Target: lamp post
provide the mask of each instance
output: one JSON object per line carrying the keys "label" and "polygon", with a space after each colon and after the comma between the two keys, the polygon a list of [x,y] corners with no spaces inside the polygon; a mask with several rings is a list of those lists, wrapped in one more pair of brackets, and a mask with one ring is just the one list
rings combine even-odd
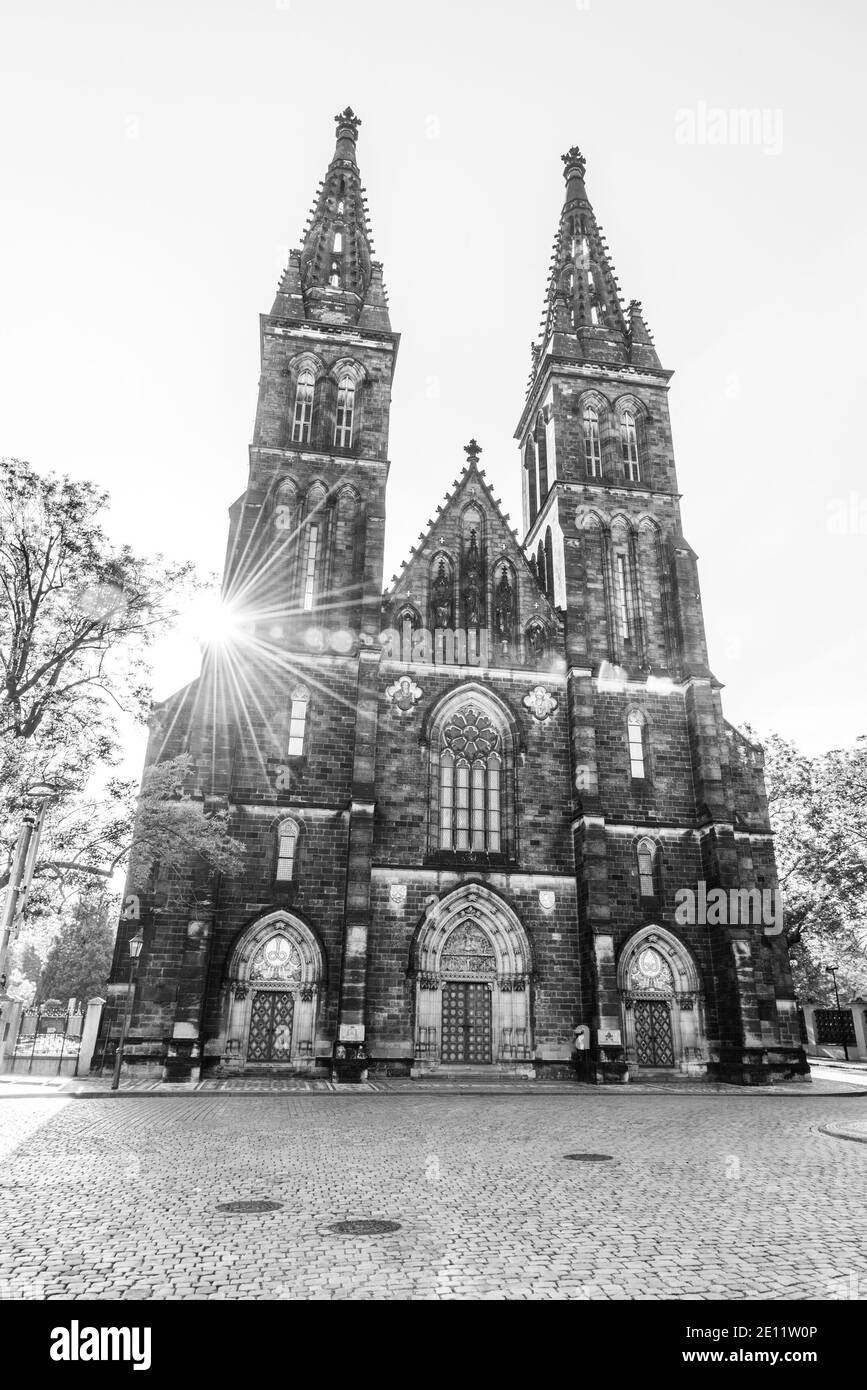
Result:
{"label": "lamp post", "polygon": [[111,1090],[118,1090],[123,1057],[123,1052],[131,1011],[134,988],[134,974],[138,959],[141,953],[143,942],[143,936],[140,930],[129,941],[129,956],[130,954],[128,989],[121,1033],[116,1054]]}
{"label": "lamp post", "polygon": [[844,1051],[845,1061],[849,1061],[848,1047],[846,1040],[846,1030],[842,1021],[842,1014],[837,983],[837,975],[838,965],[829,963],[825,967],[825,972],[832,975],[837,1009],[841,1032],[841,1039]]}

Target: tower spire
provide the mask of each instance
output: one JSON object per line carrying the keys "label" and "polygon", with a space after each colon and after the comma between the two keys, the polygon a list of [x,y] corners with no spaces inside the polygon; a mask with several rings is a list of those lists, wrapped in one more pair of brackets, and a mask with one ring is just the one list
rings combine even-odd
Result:
{"label": "tower spire", "polygon": [[373,260],[372,238],[368,227],[366,198],[357,161],[357,142],[361,120],[349,105],[335,116],[336,133],[334,154],[317,192],[300,250],[292,251],[279,287],[273,313],[338,325],[355,325],[391,331],[380,263]]}
{"label": "tower spire", "polygon": [[[554,334],[564,335],[570,351],[584,360],[614,363],[632,361],[632,337],[630,320],[624,311],[619,287],[602,229],[598,223],[585,186],[586,160],[577,146],[572,146],[562,157],[566,189],[553,250],[543,321],[543,346]],[[642,321],[642,362],[646,363],[649,337]]]}

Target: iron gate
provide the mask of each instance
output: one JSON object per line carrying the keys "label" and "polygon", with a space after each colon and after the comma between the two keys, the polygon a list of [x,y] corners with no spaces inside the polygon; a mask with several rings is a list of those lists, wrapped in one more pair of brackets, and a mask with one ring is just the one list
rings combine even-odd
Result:
{"label": "iron gate", "polygon": [[55,1001],[47,1001],[44,1005],[31,1007],[22,1013],[17,1039],[11,1057],[11,1071],[44,1074],[66,1074],[77,1075],[83,1020],[82,1012],[68,1009]]}
{"label": "iron gate", "polygon": [[857,1046],[852,1009],[830,1009],[816,1009],[814,1013],[817,1044],[832,1044]]}

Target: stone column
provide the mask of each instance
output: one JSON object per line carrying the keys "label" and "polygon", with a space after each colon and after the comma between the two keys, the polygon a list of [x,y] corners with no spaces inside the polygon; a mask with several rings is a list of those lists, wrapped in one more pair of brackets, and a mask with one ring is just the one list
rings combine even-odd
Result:
{"label": "stone column", "polygon": [[12,999],[4,995],[0,997],[0,1072],[11,1068],[15,1045],[17,1040],[23,1006],[20,1001]]}
{"label": "stone column", "polygon": [[106,1001],[102,997],[96,996],[88,1000],[86,1008],[79,1048],[77,1071],[78,1076],[88,1076],[96,1043],[103,1010]]}
{"label": "stone column", "polygon": [[375,760],[378,717],[378,666],[381,652],[362,647],[359,656],[356,732],[348,842],[343,951],[337,1037],[334,1050],[334,1077],[341,1081],[357,1081],[365,1079],[367,1054],[365,1044],[366,1013],[367,952],[371,898],[371,866],[373,842],[375,794]]}

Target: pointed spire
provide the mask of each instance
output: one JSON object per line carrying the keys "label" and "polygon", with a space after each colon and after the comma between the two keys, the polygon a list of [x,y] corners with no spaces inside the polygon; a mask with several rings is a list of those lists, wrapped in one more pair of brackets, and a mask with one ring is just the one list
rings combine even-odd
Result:
{"label": "pointed spire", "polygon": [[630,360],[630,325],[624,312],[618,284],[604,236],[589,199],[585,183],[586,160],[576,145],[562,156],[566,189],[552,256],[542,329],[542,344],[553,334],[560,336],[582,360],[616,363]]}
{"label": "pointed spire", "polygon": [[335,116],[336,138],[334,154],[314,200],[300,251],[293,251],[279,287],[273,314],[336,324],[349,324],[390,331],[388,308],[380,264],[372,259],[372,240],[367,221],[367,208],[355,151],[361,121],[349,106]]}
{"label": "pointed spire", "polygon": [[629,356],[630,362],[638,366],[660,368],[661,364],[650,333],[645,322],[641,303],[633,299],[629,305],[628,312],[630,349]]}

